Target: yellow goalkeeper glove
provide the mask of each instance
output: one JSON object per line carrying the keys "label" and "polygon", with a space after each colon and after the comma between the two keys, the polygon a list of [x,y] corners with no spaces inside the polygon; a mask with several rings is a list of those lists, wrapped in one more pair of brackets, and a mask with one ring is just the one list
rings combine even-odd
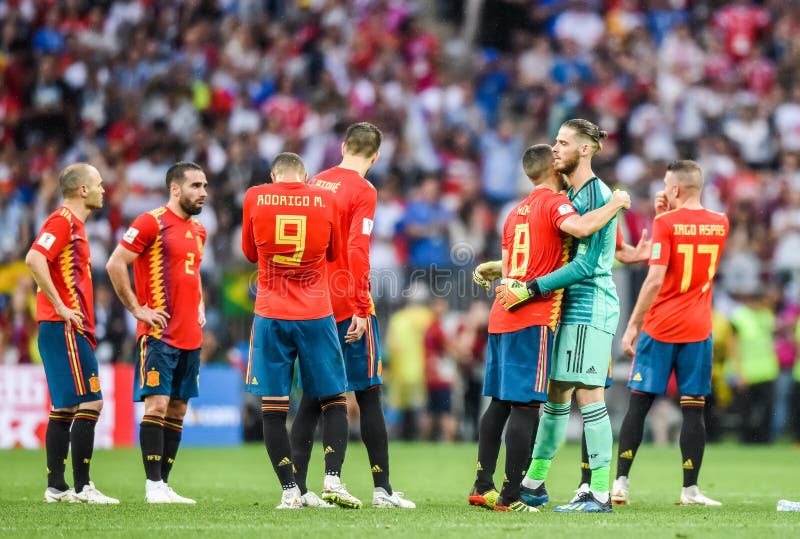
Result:
{"label": "yellow goalkeeper glove", "polygon": [[504,278],[496,289],[497,298],[499,302],[506,310],[510,310],[516,306],[538,295],[538,285],[535,280],[531,281],[531,288],[526,282],[508,278]]}

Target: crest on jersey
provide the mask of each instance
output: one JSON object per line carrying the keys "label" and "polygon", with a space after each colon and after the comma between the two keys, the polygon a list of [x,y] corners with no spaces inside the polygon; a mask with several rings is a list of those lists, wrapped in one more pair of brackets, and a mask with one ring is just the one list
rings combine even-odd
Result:
{"label": "crest on jersey", "polygon": [[558,207],[558,211],[560,215],[565,215],[573,212],[574,210],[573,206],[570,204],[563,204]]}
{"label": "crest on jersey", "polygon": [[363,219],[362,229],[362,233],[366,235],[371,235],[371,233],[373,229],[373,220],[366,218]]}
{"label": "crest on jersey", "polygon": [[100,391],[100,384],[99,377],[95,375],[91,376],[89,379],[90,392],[96,393]]}

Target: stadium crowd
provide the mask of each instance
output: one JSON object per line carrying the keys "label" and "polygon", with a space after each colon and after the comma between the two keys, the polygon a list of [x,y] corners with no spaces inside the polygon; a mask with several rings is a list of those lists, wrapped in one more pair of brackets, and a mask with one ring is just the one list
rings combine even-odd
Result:
{"label": "stadium crowd", "polygon": [[[338,163],[343,130],[351,121],[368,120],[384,131],[381,155],[368,176],[379,191],[371,255],[374,298],[386,334],[384,356],[397,436],[473,437],[478,416],[489,300],[468,279],[474,264],[499,255],[498,229],[509,209],[529,187],[518,162],[526,145],[551,141],[561,122],[572,117],[590,118],[611,134],[594,164],[599,177],[630,190],[635,204],[625,215],[624,236],[634,245],[652,218],[652,200],[670,160],[692,157],[702,165],[706,180],[704,206],[728,213],[732,227],[717,286],[715,402],[710,410],[724,428],[738,428],[744,442],[773,441],[791,416],[795,440],[800,441],[800,362],[796,362],[800,297],[800,85],[794,76],[800,63],[800,5],[772,0],[759,3],[667,0],[427,2],[404,0],[187,0],[183,2],[52,0],[5,0],[0,3],[0,359],[1,363],[37,362],[33,285],[21,260],[41,222],[59,205],[57,173],[66,164],[85,160],[100,169],[107,192],[107,206],[87,223],[95,271],[98,359],[108,362],[131,361],[134,322],[115,298],[103,269],[113,247],[133,217],[164,202],[164,174],[171,163],[184,159],[200,163],[208,174],[210,198],[199,217],[209,234],[203,269],[208,311],[202,358],[240,365],[249,316],[228,310],[231,275],[253,272],[238,249],[244,190],[268,180],[269,162],[281,151],[297,151],[311,174]],[[644,268],[619,269],[628,297],[638,289]],[[453,407],[434,406],[417,429],[417,417],[429,398]],[[473,4],[483,4],[479,18],[469,16]]]}

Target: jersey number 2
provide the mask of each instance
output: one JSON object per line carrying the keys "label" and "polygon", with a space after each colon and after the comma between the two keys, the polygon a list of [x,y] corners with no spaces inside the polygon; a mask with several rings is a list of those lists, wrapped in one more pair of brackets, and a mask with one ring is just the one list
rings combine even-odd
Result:
{"label": "jersey number 2", "polygon": [[299,266],[304,252],[306,240],[306,224],[307,216],[301,215],[276,215],[276,223],[275,242],[279,245],[288,245],[293,246],[294,251],[290,256],[282,255],[273,255],[273,261],[284,265]]}
{"label": "jersey number 2", "polygon": [[702,244],[695,246],[691,244],[677,244],[677,252],[683,256],[684,262],[680,293],[686,293],[690,287],[693,271],[694,255],[709,255],[710,259],[708,267],[708,280],[704,285],[702,289],[703,293],[707,291],[711,285],[716,269],[719,251],[719,246],[712,244]]}

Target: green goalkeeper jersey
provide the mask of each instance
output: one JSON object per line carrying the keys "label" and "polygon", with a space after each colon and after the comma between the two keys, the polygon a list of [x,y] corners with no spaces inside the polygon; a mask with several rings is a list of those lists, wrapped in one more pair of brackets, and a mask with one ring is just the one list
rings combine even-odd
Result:
{"label": "green goalkeeper jersey", "polygon": [[[617,218],[613,217],[602,229],[588,237],[580,239],[572,239],[571,255],[572,263],[537,279],[540,290],[546,292],[557,290],[566,286],[562,307],[561,323],[588,325],[609,333],[615,333],[619,319],[619,302],[611,274],[615,255]],[[582,215],[598,208],[609,202],[612,196],[611,189],[597,177],[592,177],[578,190],[570,189],[567,194],[576,210]],[[585,277],[574,283],[576,274],[581,274]]]}

